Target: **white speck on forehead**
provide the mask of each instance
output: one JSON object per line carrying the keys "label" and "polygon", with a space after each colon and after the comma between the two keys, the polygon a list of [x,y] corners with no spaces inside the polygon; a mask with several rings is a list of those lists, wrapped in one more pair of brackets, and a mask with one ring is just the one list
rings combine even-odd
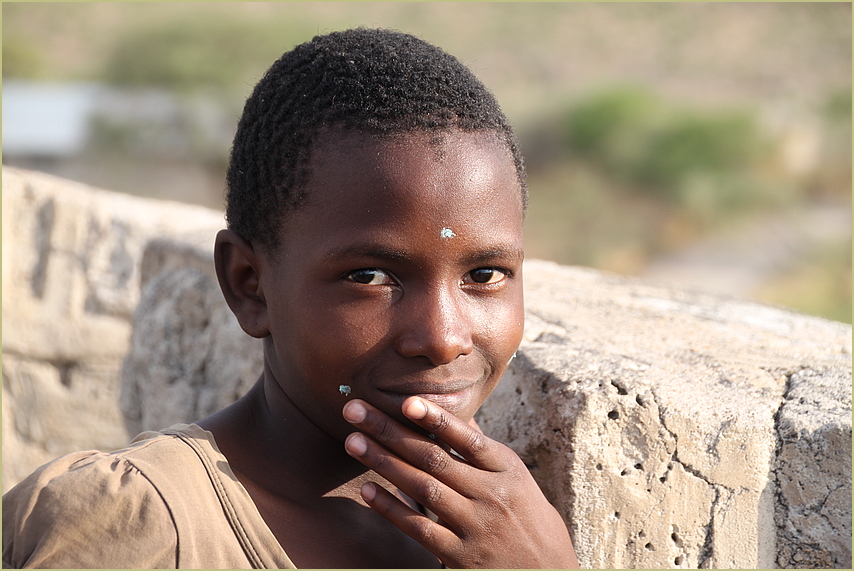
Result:
{"label": "white speck on forehead", "polygon": [[444,227],[446,228],[442,228],[440,233],[441,237],[446,238],[451,238],[456,236],[456,235],[450,228]]}
{"label": "white speck on forehead", "polygon": [[338,389],[340,393],[346,396],[348,396],[351,392],[351,387],[347,385],[341,384]]}

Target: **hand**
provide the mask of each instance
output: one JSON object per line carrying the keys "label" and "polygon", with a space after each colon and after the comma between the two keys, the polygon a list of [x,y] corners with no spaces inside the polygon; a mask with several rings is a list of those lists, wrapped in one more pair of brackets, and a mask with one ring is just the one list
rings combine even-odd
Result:
{"label": "hand", "polygon": [[374,482],[361,487],[361,496],[370,506],[435,555],[449,568],[577,568],[577,561],[566,526],[556,510],[545,498],[523,463],[513,451],[488,437],[432,402],[411,396],[402,405],[403,414],[436,438],[436,442],[415,432],[364,401],[354,399],[344,406],[344,417],[362,432],[354,432],[345,440],[345,448],[349,454],[396,486],[407,495],[439,516],[438,523],[416,511]]}

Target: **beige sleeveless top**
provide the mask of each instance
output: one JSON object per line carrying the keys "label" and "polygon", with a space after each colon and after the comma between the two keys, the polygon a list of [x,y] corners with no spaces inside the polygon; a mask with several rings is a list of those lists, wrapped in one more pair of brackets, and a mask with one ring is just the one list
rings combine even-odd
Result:
{"label": "beige sleeveless top", "polygon": [[245,488],[239,483],[210,433],[195,425],[181,425],[158,432],[142,432],[127,448],[111,453],[92,451],[74,453],[45,464],[3,496],[3,568],[295,568],[257,510]]}

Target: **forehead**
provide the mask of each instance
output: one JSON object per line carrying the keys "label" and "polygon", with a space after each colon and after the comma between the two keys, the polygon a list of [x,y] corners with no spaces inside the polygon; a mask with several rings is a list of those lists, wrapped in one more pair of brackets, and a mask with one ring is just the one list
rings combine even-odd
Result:
{"label": "forehead", "polygon": [[447,131],[440,133],[414,133],[381,139],[355,134],[323,137],[313,151],[309,164],[312,173],[304,188],[305,200],[300,208],[290,213],[285,221],[281,243],[290,255],[304,256],[351,249],[357,244],[393,251],[412,258],[431,259],[444,255],[461,258],[477,250],[502,249],[522,253],[522,196],[512,155],[497,137],[488,132]]}
{"label": "forehead", "polygon": [[399,201],[418,208],[440,208],[454,202],[460,207],[468,203],[476,203],[483,210],[491,210],[503,216],[511,215],[513,210],[522,210],[522,190],[518,180],[512,155],[504,143],[495,133],[488,131],[467,132],[451,130],[436,132],[414,132],[381,137],[350,133],[328,133],[318,138],[309,163],[311,174],[305,189],[308,207],[331,209],[356,203]]}

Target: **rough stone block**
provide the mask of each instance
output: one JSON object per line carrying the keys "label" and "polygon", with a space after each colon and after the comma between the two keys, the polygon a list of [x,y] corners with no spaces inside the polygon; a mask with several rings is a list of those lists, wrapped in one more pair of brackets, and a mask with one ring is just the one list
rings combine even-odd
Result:
{"label": "rough stone block", "polygon": [[775,472],[779,483],[776,510],[778,554],[777,563],[779,567],[851,567],[851,378],[837,371],[804,368],[791,376],[787,398],[778,415],[778,427],[780,443]]}
{"label": "rough stone block", "polygon": [[69,451],[92,448],[110,449],[123,446],[129,438],[119,407],[118,379],[121,362],[128,349],[131,335],[131,316],[139,301],[142,251],[152,238],[204,231],[211,243],[216,231],[224,225],[221,213],[198,207],[119,194],[47,175],[3,166],[2,176],[3,396],[3,490],[7,489],[42,463]]}
{"label": "rough stone block", "polygon": [[850,493],[851,327],[739,299],[680,290],[582,269],[531,260],[525,267],[527,316],[525,341],[505,378],[478,415],[485,432],[509,444],[525,460],[547,494],[571,525],[581,565],[600,568],[661,568],[684,567],[741,568],[850,566],[851,514]]}
{"label": "rough stone block", "polygon": [[[63,363],[57,364],[23,358],[8,354],[3,356],[3,418],[4,490],[42,463],[55,457],[81,449],[113,450],[126,445],[129,436],[118,406],[119,388],[119,363],[113,360],[90,360],[72,365]],[[14,452],[17,448],[23,459]]]}
{"label": "rough stone block", "polygon": [[211,241],[216,230],[224,225],[222,214],[200,207],[135,197],[98,189],[47,175],[3,166],[2,200],[3,234],[3,293],[4,351],[54,361],[79,359],[95,355],[121,358],[127,350],[130,332],[129,321],[139,299],[140,283],[140,264],[143,248],[152,238],[207,229]]}
{"label": "rough stone block", "polygon": [[254,384],[263,369],[261,341],[250,337],[244,333],[225,303],[214,278],[190,266],[163,272],[149,281],[137,310],[130,352],[125,360],[122,374],[121,403],[131,433],[161,428],[179,422],[189,422],[206,416],[232,403]]}

